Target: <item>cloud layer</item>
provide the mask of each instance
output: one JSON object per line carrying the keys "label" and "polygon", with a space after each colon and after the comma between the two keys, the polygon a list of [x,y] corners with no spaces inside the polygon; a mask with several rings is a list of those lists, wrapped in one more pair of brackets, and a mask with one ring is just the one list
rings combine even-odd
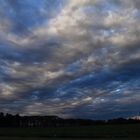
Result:
{"label": "cloud layer", "polygon": [[52,115],[58,115],[62,117],[77,117],[99,119],[109,118],[122,116],[125,117],[139,114],[140,96],[140,28],[139,24],[140,20],[140,4],[139,0],[66,0],[55,0],[51,1],[45,0],[27,0],[23,1],[17,0],[1,0],[0,13],[0,107],[1,111],[14,113],[18,112],[24,115],[47,114]]}

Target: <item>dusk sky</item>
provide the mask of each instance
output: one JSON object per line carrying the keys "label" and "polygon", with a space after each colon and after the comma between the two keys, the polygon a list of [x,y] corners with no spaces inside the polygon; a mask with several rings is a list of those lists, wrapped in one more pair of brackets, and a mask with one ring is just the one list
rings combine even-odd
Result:
{"label": "dusk sky", "polygon": [[0,112],[25,115],[57,115],[64,118],[74,118],[105,119],[140,115],[140,0],[0,0]]}

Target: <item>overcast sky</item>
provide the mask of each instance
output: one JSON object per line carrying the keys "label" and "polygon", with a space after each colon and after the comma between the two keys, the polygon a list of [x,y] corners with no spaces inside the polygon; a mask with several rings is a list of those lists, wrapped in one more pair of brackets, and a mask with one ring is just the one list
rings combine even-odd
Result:
{"label": "overcast sky", "polygon": [[79,118],[102,119],[140,115],[140,0],[0,0],[0,111],[11,113],[19,113],[22,115],[57,115],[64,118],[71,117]]}

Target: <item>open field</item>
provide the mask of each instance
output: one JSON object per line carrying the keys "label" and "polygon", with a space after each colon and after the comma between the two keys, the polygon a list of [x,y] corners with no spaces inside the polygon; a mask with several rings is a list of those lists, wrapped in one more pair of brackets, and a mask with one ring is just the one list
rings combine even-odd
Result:
{"label": "open field", "polygon": [[74,138],[69,139],[71,138],[33,138],[35,137],[29,138],[15,137],[11,138],[7,137],[0,137],[1,140],[139,140],[139,138],[108,138],[102,139],[96,138],[98,139],[94,138],[89,138],[91,139],[86,138],[82,139],[80,138],[78,139],[79,138],[72,139]]}
{"label": "open field", "polygon": [[[91,138],[98,139],[112,139],[116,138],[121,140],[122,139],[124,140],[125,138],[128,139],[128,138],[131,140],[131,139],[135,140],[136,139],[140,139],[140,124],[129,124],[125,125],[101,125],[93,126],[75,127],[61,127],[53,128],[55,127],[49,128],[0,128],[0,139],[5,140],[15,140],[20,138],[22,140],[26,139],[27,140],[32,140],[32,137],[36,137],[37,139],[38,140],[45,140],[45,139],[49,140],[49,138],[52,140],[52,138],[59,140],[56,138],[65,138],[63,139],[70,138],[74,138],[77,140],[82,138],[85,140],[84,137],[87,140]],[[34,138],[33,138],[34,140],[36,139]]]}
{"label": "open field", "polygon": [[64,139],[63,138],[59,139],[55,138],[32,138],[34,137],[30,138],[26,138],[16,137],[11,138],[7,137],[0,137],[1,140],[138,140],[140,139],[136,138],[138,139],[134,138],[129,138],[131,139],[127,138],[126,139],[124,138],[118,138],[120,139],[116,138],[102,139],[95,139],[97,138],[93,139],[76,139],[78,138],[74,139],[68,139],[64,138]]}

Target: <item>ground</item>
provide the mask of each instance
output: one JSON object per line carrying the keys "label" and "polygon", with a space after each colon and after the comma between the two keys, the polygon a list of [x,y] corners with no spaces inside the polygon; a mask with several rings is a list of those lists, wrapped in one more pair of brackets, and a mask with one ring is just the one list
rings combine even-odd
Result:
{"label": "ground", "polygon": [[48,140],[48,138],[55,138],[55,139],[59,138],[63,139],[61,138],[76,138],[76,140],[83,138],[83,139],[86,138],[86,140],[91,139],[89,138],[108,139],[122,139],[124,140],[129,138],[134,140],[136,139],[140,139],[140,124],[128,124],[124,125],[101,125],[91,126],[73,127],[60,127],[38,128],[0,128],[0,139],[5,140],[15,140],[20,138],[22,140],[26,139],[26,140],[30,139],[29,140],[37,138],[37,140],[43,140],[47,138],[47,139]]}

